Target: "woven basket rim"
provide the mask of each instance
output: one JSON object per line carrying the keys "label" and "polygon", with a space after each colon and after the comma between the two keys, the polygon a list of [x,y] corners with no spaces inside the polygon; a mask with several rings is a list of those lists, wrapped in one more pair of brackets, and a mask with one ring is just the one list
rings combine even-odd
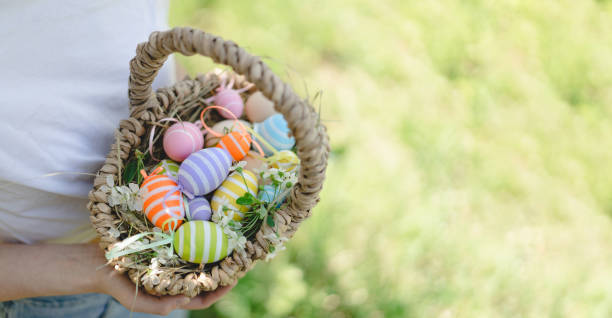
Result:
{"label": "woven basket rim", "polygon": [[131,258],[125,257],[113,260],[109,263],[122,272],[126,271],[133,282],[144,287],[147,292],[156,295],[181,295],[194,296],[204,291],[211,291],[219,287],[233,284],[249,270],[257,260],[264,258],[268,252],[268,244],[264,236],[274,231],[284,237],[291,238],[301,222],[309,216],[312,208],[318,201],[325,175],[329,153],[329,142],[325,127],[320,123],[313,107],[295,94],[289,85],[281,81],[258,57],[252,56],[234,43],[204,32],[189,28],[175,28],[168,31],[152,33],[148,41],[138,45],[136,57],[130,62],[131,75],[129,83],[130,117],[120,122],[119,127],[115,132],[116,140],[107,156],[105,163],[98,172],[89,195],[88,209],[91,213],[91,221],[99,236],[101,248],[108,249],[119,240],[111,234],[122,221],[107,203],[107,194],[100,190],[109,175],[116,181],[134,149],[141,146],[141,140],[150,126],[177,105],[199,99],[217,78],[213,73],[177,82],[172,86],[152,91],[151,83],[169,54],[176,52],[189,56],[197,53],[212,58],[216,63],[230,66],[237,75],[240,85],[251,83],[268,98],[274,102],[275,109],[283,115],[296,140],[297,154],[301,161],[297,184],[293,188],[286,205],[275,213],[275,229],[264,224],[252,241],[247,241],[246,254],[233,253],[207,270],[182,273],[162,271],[157,275],[157,279],[142,281],[142,271],[128,266]]}

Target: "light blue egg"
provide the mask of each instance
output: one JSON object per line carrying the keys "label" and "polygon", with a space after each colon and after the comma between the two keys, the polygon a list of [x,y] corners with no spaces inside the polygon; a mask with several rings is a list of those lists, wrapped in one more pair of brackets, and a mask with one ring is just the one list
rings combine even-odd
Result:
{"label": "light blue egg", "polygon": [[[278,151],[283,150],[291,150],[295,143],[295,139],[293,137],[289,137],[290,130],[282,114],[276,114],[267,118],[264,122],[255,124],[254,127],[255,132],[261,136],[261,137]],[[274,151],[261,142],[260,144],[266,154],[267,155],[271,155]],[[259,142],[259,138],[255,139]]]}
{"label": "light blue egg", "polygon": [[[264,188],[259,191],[257,196],[259,200],[269,203],[275,200],[275,196],[280,196],[280,191],[275,191],[275,190],[274,186],[270,185],[265,185],[262,187]],[[285,198],[284,197],[279,200],[277,200],[278,204],[277,203],[277,207],[280,207],[281,205],[285,200]]]}

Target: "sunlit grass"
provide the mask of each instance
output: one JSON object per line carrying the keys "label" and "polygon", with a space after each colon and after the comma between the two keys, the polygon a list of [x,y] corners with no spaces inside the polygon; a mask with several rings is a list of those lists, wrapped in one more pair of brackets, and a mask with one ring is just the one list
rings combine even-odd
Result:
{"label": "sunlit grass", "polygon": [[[236,42],[264,59],[303,95],[323,89],[322,117],[330,130],[333,152],[322,200],[280,257],[267,264],[259,264],[228,296],[208,311],[197,313],[197,317],[608,317],[612,315],[612,169],[608,168],[612,159],[612,4],[607,1],[386,1],[175,1],[171,24],[192,25]],[[213,66],[204,58],[179,59],[193,73],[206,71]]]}

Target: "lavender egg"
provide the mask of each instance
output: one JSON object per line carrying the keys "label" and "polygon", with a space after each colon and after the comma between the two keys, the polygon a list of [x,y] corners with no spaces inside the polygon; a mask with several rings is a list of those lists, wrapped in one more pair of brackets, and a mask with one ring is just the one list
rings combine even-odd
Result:
{"label": "lavender egg", "polygon": [[232,163],[232,158],[227,150],[216,147],[214,148],[206,148],[191,154],[180,165],[178,177],[178,182],[185,192],[189,193],[195,196],[199,196],[207,194],[215,190],[226,178]]}
{"label": "lavender egg", "polygon": [[202,197],[196,197],[192,199],[186,199],[187,204],[185,205],[186,209],[185,213],[189,221],[190,220],[198,220],[209,221],[212,216],[212,212],[209,201]]}

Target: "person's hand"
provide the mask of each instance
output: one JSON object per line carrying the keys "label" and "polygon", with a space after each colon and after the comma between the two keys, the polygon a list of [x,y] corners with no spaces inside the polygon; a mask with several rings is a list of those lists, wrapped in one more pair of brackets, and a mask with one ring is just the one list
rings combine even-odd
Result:
{"label": "person's hand", "polygon": [[136,285],[131,282],[125,274],[120,274],[108,266],[106,266],[96,272],[95,283],[98,292],[107,294],[111,296],[128,309],[133,311],[159,315],[167,315],[177,309],[186,309],[191,310],[204,309],[209,307],[230,291],[234,286],[221,287],[212,292],[202,294],[192,298],[184,296],[153,296],[140,289],[136,295]]}

